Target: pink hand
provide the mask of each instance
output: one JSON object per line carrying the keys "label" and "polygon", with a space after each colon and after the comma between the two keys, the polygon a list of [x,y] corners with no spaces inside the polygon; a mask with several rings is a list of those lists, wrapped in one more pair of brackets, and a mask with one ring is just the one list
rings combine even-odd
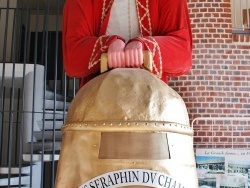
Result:
{"label": "pink hand", "polygon": [[126,67],[133,67],[138,68],[142,67],[143,62],[143,58],[142,43],[138,41],[133,41],[129,43],[128,43],[125,48],[125,57]]}
{"label": "pink hand", "polygon": [[108,51],[108,64],[109,68],[114,68],[125,67],[125,57],[124,52],[125,44],[122,40],[118,39],[116,40],[110,44]]}

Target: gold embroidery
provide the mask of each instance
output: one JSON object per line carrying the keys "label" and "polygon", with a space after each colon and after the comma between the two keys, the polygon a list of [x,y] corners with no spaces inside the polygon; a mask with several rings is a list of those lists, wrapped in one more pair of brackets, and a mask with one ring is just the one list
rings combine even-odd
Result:
{"label": "gold embroidery", "polygon": [[156,40],[152,37],[146,37],[148,38],[144,38],[144,40],[153,45],[153,48],[150,48],[146,42],[145,45],[146,45],[148,49],[150,49],[153,56],[154,58],[157,53],[159,57],[159,71],[155,64],[153,64],[153,69],[156,73],[156,77],[157,75],[160,79],[162,76],[162,58],[160,48]]}
{"label": "gold embroidery", "polygon": [[[152,36],[152,28],[150,15],[149,8],[149,1],[147,0],[146,3],[146,7],[139,2],[139,0],[136,0],[138,15],[139,13],[139,7],[143,9],[145,11],[143,15],[142,13],[142,16],[139,16],[139,20],[141,31],[142,35],[143,33],[142,28],[150,35],[148,36]],[[148,22],[149,26],[147,29],[147,26],[143,25],[143,21],[144,19],[148,19]]]}
{"label": "gold embroidery", "polygon": [[101,54],[97,53],[100,51],[97,48],[98,45],[100,48],[101,53],[105,52],[107,49],[109,47],[104,45],[104,41],[103,40],[109,41],[108,40],[112,37],[108,37],[105,35],[102,36],[100,36],[96,42],[94,46],[94,49],[93,49],[89,63],[88,69],[92,68],[95,65],[99,63],[100,59],[100,58],[97,57]]}
{"label": "gold embroidery", "polygon": [[[92,68],[95,65],[99,63],[100,59],[98,56],[101,54],[98,54],[99,50],[95,48],[97,48],[97,46],[100,46],[100,50],[101,52],[105,52],[107,50],[108,46],[105,46],[103,41],[104,37],[105,37],[106,41],[110,39],[110,37],[108,37],[104,35],[104,36],[100,36],[96,42],[93,49],[89,63],[88,69]],[[102,11],[101,20],[101,24],[100,29],[104,21],[105,17],[107,13],[111,7],[114,1],[115,0],[110,0],[108,5],[106,4],[107,2],[107,0],[103,0]]]}
{"label": "gold embroidery", "polygon": [[105,10],[106,0],[103,1],[102,11],[101,24],[101,26],[104,20],[105,14]]}
{"label": "gold embroidery", "polygon": [[104,19],[107,13],[111,7],[114,1],[115,0],[110,0],[110,1],[107,7],[106,6],[106,0],[103,0],[102,12],[101,25],[101,27],[104,21]]}

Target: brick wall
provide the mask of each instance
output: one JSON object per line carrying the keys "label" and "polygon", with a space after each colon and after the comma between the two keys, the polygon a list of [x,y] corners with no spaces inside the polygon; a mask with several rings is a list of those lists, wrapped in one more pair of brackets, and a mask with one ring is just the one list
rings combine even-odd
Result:
{"label": "brick wall", "polygon": [[[189,9],[193,35],[193,67],[189,74],[176,78],[170,79],[170,84],[183,98],[186,103],[191,123],[196,117],[250,117],[250,35],[232,35],[231,10],[230,0],[188,0],[188,5]],[[223,121],[218,124],[210,124],[210,129],[201,129],[205,126],[207,126],[206,121],[200,121],[195,123],[195,143],[208,142],[232,142],[232,136],[226,135],[224,130],[217,129],[216,133],[225,139],[221,140],[211,140],[215,135],[211,135],[211,127],[216,126],[224,127],[229,125]],[[236,138],[243,138],[242,143],[246,142],[250,145],[250,131],[250,121],[244,124],[244,129],[235,129],[234,133]],[[230,126],[232,125],[236,127],[241,125],[240,121],[230,121]],[[235,139],[234,142],[239,143]]]}

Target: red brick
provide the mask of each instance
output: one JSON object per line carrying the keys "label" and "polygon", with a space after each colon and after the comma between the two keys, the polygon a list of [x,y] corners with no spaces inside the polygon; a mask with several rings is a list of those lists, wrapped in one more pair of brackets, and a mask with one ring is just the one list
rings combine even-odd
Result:
{"label": "red brick", "polygon": [[[246,116],[250,114],[250,105],[248,109],[247,104],[250,104],[250,41],[250,34],[246,35],[232,34],[232,30],[231,9],[230,0],[187,0],[190,7],[194,49],[193,54],[193,68],[189,75],[186,76],[187,79],[179,78],[173,82],[180,83],[177,81],[191,81],[187,84],[175,84],[176,90],[183,93],[188,109],[190,121],[196,117],[215,117],[228,116],[233,117],[242,116]],[[234,147],[242,147],[243,141],[246,141],[245,137],[250,135],[250,121],[248,124],[249,130],[243,129],[234,129],[234,136],[230,130],[231,129],[218,131],[214,134],[209,128],[203,129],[202,127],[206,125],[209,121],[198,121],[197,130],[202,129],[203,133],[201,135],[202,138],[196,139],[196,144],[203,142],[207,143],[206,147],[212,147],[211,142],[216,142],[218,148],[233,147],[229,143],[234,141]],[[217,126],[217,131],[220,127],[224,127],[232,126],[230,122],[221,121]],[[234,122],[234,127],[239,127],[240,122]],[[216,134],[218,138],[211,138]],[[204,138],[203,134],[209,136]],[[211,127],[213,123],[209,122]]]}

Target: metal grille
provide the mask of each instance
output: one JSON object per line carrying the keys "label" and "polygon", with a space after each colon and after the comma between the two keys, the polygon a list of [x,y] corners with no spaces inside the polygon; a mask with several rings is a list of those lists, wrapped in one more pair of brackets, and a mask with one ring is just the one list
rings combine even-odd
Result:
{"label": "metal grille", "polygon": [[246,33],[250,33],[250,0],[231,0],[232,21],[232,25],[233,33],[240,33],[244,34]]}
{"label": "metal grille", "polygon": [[59,154],[62,135],[60,129],[64,122],[70,102],[78,89],[79,84],[78,80],[67,77],[63,70],[62,59],[62,44],[61,35],[62,12],[64,0],[0,0],[0,187],[54,187],[57,162],[59,158]]}

